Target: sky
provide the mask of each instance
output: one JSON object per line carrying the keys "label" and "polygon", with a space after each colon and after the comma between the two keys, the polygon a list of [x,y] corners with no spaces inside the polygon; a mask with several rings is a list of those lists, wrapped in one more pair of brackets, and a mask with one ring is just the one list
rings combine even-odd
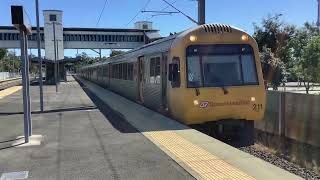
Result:
{"label": "sky", "polygon": [[[178,32],[190,28],[196,25],[181,14],[177,14],[151,17],[152,13],[138,13],[147,4],[145,10],[160,10],[168,6],[163,0],[107,0],[105,8],[101,16],[99,23],[97,24],[99,16],[103,8],[105,0],[39,0],[40,4],[40,10],[55,9],[63,11],[63,23],[64,27],[119,28],[133,28],[135,21],[144,20],[152,21],[155,29],[159,29],[162,36],[166,36],[171,32]],[[278,13],[283,13],[282,20],[288,23],[298,26],[302,26],[307,21],[312,22],[316,22],[317,12],[317,0],[230,0],[226,1],[210,0],[206,0],[206,23],[222,23],[232,25],[242,29],[251,34],[254,32],[253,23],[260,23],[263,18]],[[11,20],[10,5],[23,5],[31,18],[31,25],[36,26],[35,13],[35,0],[0,0],[0,25],[11,25]],[[169,2],[174,2],[174,6],[186,14],[197,20],[197,4],[196,0],[166,0]],[[43,15],[40,11],[40,25],[43,26]],[[170,6],[165,11],[175,11]],[[134,18],[137,13],[139,14]]]}

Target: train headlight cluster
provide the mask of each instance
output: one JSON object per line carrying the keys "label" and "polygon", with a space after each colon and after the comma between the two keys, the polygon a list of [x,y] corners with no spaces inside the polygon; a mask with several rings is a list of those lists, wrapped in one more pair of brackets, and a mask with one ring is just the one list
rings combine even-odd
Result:
{"label": "train headlight cluster", "polygon": [[198,100],[194,100],[193,102],[195,106],[198,106],[199,105],[199,101]]}
{"label": "train headlight cluster", "polygon": [[248,41],[249,40],[249,36],[244,34],[244,35],[241,36],[242,41]]}
{"label": "train headlight cluster", "polygon": [[193,35],[190,36],[190,41],[193,42],[197,41],[197,36]]}

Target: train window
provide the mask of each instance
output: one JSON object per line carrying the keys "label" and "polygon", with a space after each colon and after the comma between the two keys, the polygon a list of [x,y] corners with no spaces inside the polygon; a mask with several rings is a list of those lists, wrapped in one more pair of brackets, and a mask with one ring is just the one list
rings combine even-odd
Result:
{"label": "train window", "polygon": [[126,80],[128,79],[127,74],[128,76],[128,67],[127,63],[122,64],[123,66],[123,79]]}
{"label": "train window", "polygon": [[151,58],[150,63],[150,83],[160,84],[160,57],[155,57],[157,58]]}
{"label": "train window", "polygon": [[129,63],[128,66],[128,80],[133,80],[133,67],[134,67],[133,63]]}
{"label": "train window", "polygon": [[189,57],[187,60],[188,69],[187,72],[188,83],[188,87],[197,87],[202,86],[201,83],[201,73],[200,68],[199,57],[195,56],[193,57]]}
{"label": "train window", "polygon": [[111,67],[111,78],[115,78],[115,66],[113,64]]}
{"label": "train window", "polygon": [[178,57],[173,57],[172,63],[170,64],[169,65],[169,81],[171,81],[171,84],[172,88],[176,88],[180,87],[181,82],[180,77],[180,58]]}
{"label": "train window", "polygon": [[187,48],[187,70],[188,87],[218,87],[233,86],[250,85],[254,85],[258,84],[258,80],[256,71],[255,62],[252,46],[248,45],[195,45]]}
{"label": "train window", "polygon": [[119,64],[119,79],[123,79],[123,64]]}
{"label": "train window", "polygon": [[155,61],[155,76],[160,76],[160,57],[157,57]]}
{"label": "train window", "polygon": [[155,58],[151,58],[150,63],[150,77],[154,77],[155,75]]}
{"label": "train window", "polygon": [[118,65],[113,65],[114,69],[113,68],[114,78],[117,79]]}
{"label": "train window", "polygon": [[253,55],[242,55],[241,58],[242,65],[243,77],[244,82],[248,84],[256,84],[258,81],[258,79],[256,75],[256,68],[254,59]]}
{"label": "train window", "polygon": [[119,64],[117,64],[116,67],[115,74],[115,78],[118,79],[119,79]]}

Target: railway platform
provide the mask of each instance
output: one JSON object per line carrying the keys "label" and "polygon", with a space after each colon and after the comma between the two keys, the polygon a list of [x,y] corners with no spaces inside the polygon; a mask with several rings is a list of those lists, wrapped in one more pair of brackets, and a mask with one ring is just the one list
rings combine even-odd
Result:
{"label": "railway platform", "polygon": [[5,93],[0,91],[0,128],[0,176],[8,176],[11,172],[22,173],[27,173],[28,179],[195,179],[299,179],[299,177],[214,139],[184,125],[152,111],[83,79],[76,81],[70,76],[68,82],[60,84],[59,93],[55,93],[55,86],[44,86],[45,112],[41,113],[38,106],[39,99],[37,86],[31,87],[32,104],[33,134],[42,135],[43,139],[39,145],[27,146],[16,144],[18,136],[23,135],[23,119],[21,90],[17,87],[7,89]]}

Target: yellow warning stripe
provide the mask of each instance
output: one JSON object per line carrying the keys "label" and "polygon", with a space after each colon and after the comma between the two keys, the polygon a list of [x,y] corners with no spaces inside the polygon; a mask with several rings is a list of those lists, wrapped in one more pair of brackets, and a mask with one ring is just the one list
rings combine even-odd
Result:
{"label": "yellow warning stripe", "polygon": [[9,88],[8,88],[1,91],[0,92],[0,99],[1,99],[18,91],[22,89],[22,86],[14,86]]}
{"label": "yellow warning stripe", "polygon": [[204,179],[228,179],[247,180],[251,180],[256,179],[243,172],[239,169],[226,162],[218,157],[213,155],[204,149],[200,147],[193,144],[178,134],[172,131],[154,131],[152,132],[145,132],[146,136],[147,135],[158,144],[162,146],[172,154],[198,174]]}

